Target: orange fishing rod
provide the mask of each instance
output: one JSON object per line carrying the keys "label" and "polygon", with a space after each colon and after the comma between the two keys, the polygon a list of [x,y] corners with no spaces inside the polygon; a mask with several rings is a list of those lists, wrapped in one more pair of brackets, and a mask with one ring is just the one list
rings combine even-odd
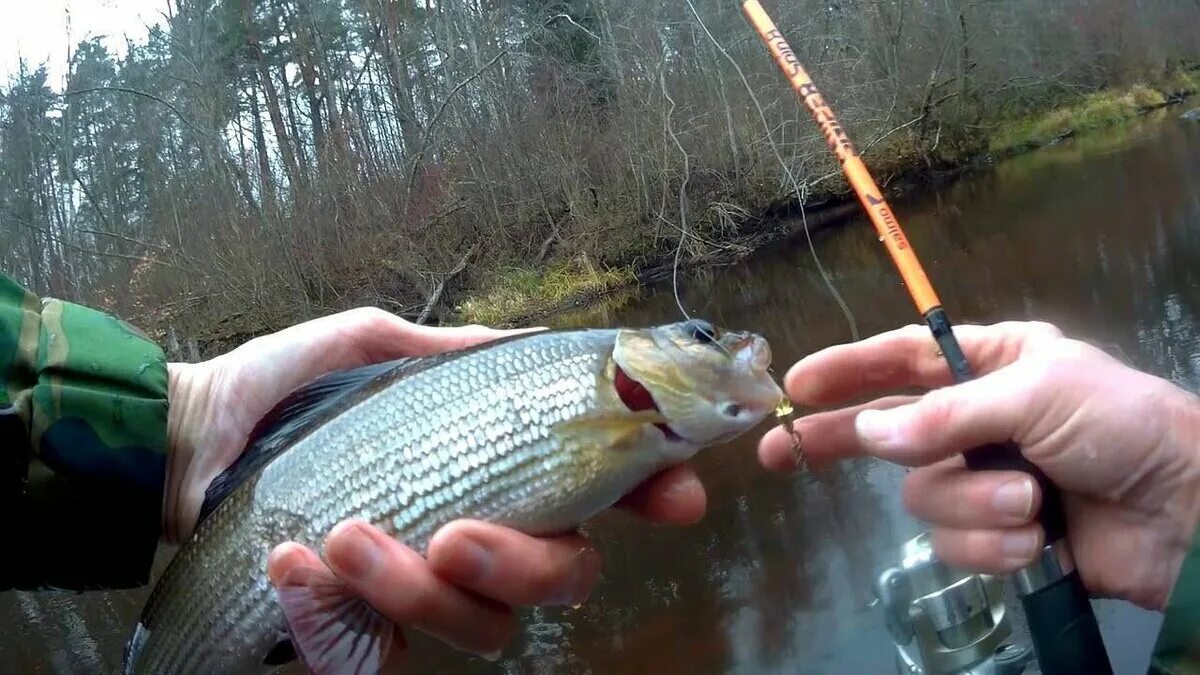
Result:
{"label": "orange fishing rod", "polygon": [[[968,467],[973,470],[1020,470],[1031,474],[1039,483],[1044,497],[1038,519],[1045,532],[1045,547],[1033,564],[1012,576],[1021,599],[1041,671],[1049,675],[1068,674],[1111,675],[1112,669],[1090,602],[1070,554],[1060,493],[1045,475],[1024,457],[1014,442],[983,446],[963,453]],[[969,381],[973,376],[944,309],[899,222],[834,113],[788,43],[757,0],[743,0],[743,11],[821,130],[900,273],[916,307],[930,329],[957,382]]]}

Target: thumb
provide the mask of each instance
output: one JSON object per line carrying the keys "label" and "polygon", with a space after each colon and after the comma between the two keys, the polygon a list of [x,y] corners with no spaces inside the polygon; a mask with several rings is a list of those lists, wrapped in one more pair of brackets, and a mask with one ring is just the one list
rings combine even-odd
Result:
{"label": "thumb", "polygon": [[1032,411],[1030,389],[1018,379],[1019,371],[1011,367],[996,371],[976,380],[931,391],[912,403],[889,409],[865,409],[855,417],[855,431],[863,451],[886,460],[910,466],[927,465],[964,452],[981,445],[1019,439]]}

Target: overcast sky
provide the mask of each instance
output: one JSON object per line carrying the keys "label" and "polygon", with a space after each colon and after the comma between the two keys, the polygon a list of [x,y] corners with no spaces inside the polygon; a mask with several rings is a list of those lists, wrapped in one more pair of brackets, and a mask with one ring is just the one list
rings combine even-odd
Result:
{"label": "overcast sky", "polygon": [[[149,26],[163,21],[162,13],[167,10],[167,0],[0,0],[0,82],[5,82],[17,71],[18,57],[24,57],[31,68],[46,61],[50,76],[50,85],[57,90],[61,89],[65,73],[68,48],[87,38],[101,36],[111,51],[122,54],[126,36],[138,42],[144,41]],[[70,40],[67,31],[68,10],[70,17]]]}

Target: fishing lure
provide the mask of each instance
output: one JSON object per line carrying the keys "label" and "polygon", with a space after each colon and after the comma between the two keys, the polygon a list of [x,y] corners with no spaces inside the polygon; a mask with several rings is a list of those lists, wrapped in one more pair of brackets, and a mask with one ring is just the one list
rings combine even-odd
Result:
{"label": "fishing lure", "polygon": [[785,395],[775,410],[775,416],[788,433],[792,442],[791,447],[795,463],[798,468],[805,468],[805,459],[803,454],[802,439],[801,435],[795,427],[796,411],[791,401]]}

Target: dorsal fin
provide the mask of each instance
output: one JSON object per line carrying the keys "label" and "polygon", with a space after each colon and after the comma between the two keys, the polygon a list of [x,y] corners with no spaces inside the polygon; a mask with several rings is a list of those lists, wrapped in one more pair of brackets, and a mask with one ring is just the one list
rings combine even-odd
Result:
{"label": "dorsal fin", "polygon": [[544,334],[547,330],[538,333],[513,335],[463,349],[419,357],[410,357],[338,371],[321,376],[294,390],[274,406],[254,427],[240,456],[212,481],[206,491],[197,525],[201,523],[234,491],[287,449],[344,410],[376,393],[388,384],[479,350],[517,339]]}

